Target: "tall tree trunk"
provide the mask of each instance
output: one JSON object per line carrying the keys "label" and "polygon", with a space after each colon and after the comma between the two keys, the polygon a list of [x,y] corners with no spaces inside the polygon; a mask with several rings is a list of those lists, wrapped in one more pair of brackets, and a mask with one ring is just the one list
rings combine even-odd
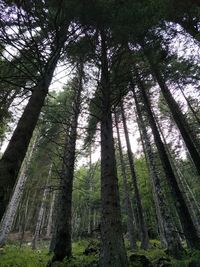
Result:
{"label": "tall tree trunk", "polygon": [[153,75],[156,79],[158,83],[164,97],[168,105],[173,116],[173,118],[179,129],[183,139],[189,152],[199,175],[200,175],[200,155],[195,145],[199,144],[195,144],[194,140],[192,137],[192,132],[179,106],[173,97],[159,69],[158,70],[158,65],[153,62],[150,56],[146,53],[145,54],[149,61],[151,69]]}
{"label": "tall tree trunk", "polygon": [[130,143],[128,130],[125,115],[122,101],[121,104],[121,110],[122,118],[124,129],[125,136],[127,148],[127,150],[129,162],[131,174],[134,190],[138,216],[140,230],[141,246],[142,249],[147,249],[149,246],[149,240],[147,227],[146,222],[144,217],[144,213],[140,194],[137,181],[137,178],[134,165],[133,156]]}
{"label": "tall tree trunk", "polygon": [[152,187],[153,195],[156,211],[161,238],[165,246],[170,254],[176,257],[178,257],[182,255],[183,250],[178,233],[173,221],[172,215],[170,212],[168,205],[166,201],[166,196],[162,188],[162,182],[157,171],[154,155],[152,149],[150,139],[146,127],[141,106],[140,105],[134,88],[132,88],[134,96],[138,118],[138,125],[141,132],[141,139],[143,140],[144,150],[146,154],[147,158],[147,162],[149,166],[150,172],[150,179]]}
{"label": "tall tree trunk", "polygon": [[121,168],[123,183],[123,189],[125,196],[125,205],[127,216],[127,224],[128,236],[130,244],[131,249],[135,250],[137,247],[136,240],[136,236],[134,226],[134,222],[133,211],[131,205],[128,188],[126,171],[123,153],[122,150],[122,148],[120,136],[119,127],[116,112],[115,115],[115,126],[116,124],[118,142],[120,157]]}
{"label": "tall tree trunk", "polygon": [[59,59],[62,48],[67,38],[66,33],[67,28],[62,29],[60,33],[60,37],[56,36],[56,44],[54,47],[55,50],[50,55],[49,59],[44,68],[44,71],[38,84],[34,89],[32,94],[26,107],[20,119],[9,143],[0,162],[0,219],[2,218],[12,193],[21,165],[23,161],[30,141],[34,130],[36,125],[47,94],[49,86],[51,82],[55,68]]}
{"label": "tall tree trunk", "polygon": [[111,105],[111,93],[109,77],[107,53],[106,35],[102,30],[101,35],[101,79],[100,83],[102,94],[102,100],[101,104],[102,108],[101,127],[101,216],[101,224],[100,228],[101,232],[101,239],[100,266],[105,267],[121,267],[128,266],[128,263],[124,244],[121,220],[121,216],[119,194],[118,182],[115,155],[112,124]]}
{"label": "tall tree trunk", "polygon": [[11,230],[20,201],[23,193],[27,178],[28,174],[27,174],[33,152],[35,148],[37,137],[37,133],[34,138],[33,143],[30,148],[27,154],[28,154],[27,157],[24,162],[22,168],[21,173],[17,182],[15,189],[5,213],[2,219],[0,227],[0,247],[4,245],[7,241],[8,235]]}
{"label": "tall tree trunk", "polygon": [[72,257],[72,244],[71,240],[72,230],[71,222],[72,216],[72,198],[73,184],[74,172],[75,156],[77,133],[78,118],[80,111],[81,95],[83,87],[83,63],[81,62],[78,67],[77,87],[75,93],[74,106],[72,107],[73,111],[69,133],[66,133],[66,137],[64,153],[61,173],[60,182],[60,192],[58,198],[58,210],[56,216],[56,229],[54,243],[55,243],[53,251],[54,255],[52,259],[48,264],[50,267],[54,261],[62,261],[66,257]]}
{"label": "tall tree trunk", "polygon": [[52,170],[52,163],[50,166],[48,175],[46,184],[43,192],[43,196],[40,208],[39,210],[38,219],[37,219],[35,231],[31,246],[33,250],[36,249],[38,240],[40,233],[41,228],[44,215],[45,207],[46,204],[45,203],[47,198],[48,190],[49,192],[48,186],[49,180],[51,176]]}
{"label": "tall tree trunk", "polygon": [[187,243],[189,247],[198,249],[200,246],[200,241],[197,230],[194,225],[189,211],[179,187],[172,167],[167,153],[164,145],[161,139],[156,123],[152,112],[150,103],[149,99],[147,95],[146,89],[136,69],[135,71],[138,88],[140,89],[141,96],[148,116],[149,123],[151,127],[155,142],[166,177],[169,184],[174,201],[182,226]]}

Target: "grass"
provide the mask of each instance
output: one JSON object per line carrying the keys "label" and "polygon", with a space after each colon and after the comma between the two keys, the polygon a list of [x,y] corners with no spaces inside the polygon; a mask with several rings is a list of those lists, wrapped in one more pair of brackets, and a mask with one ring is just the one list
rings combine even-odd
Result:
{"label": "grass", "polygon": [[21,249],[19,246],[13,245],[9,245],[4,247],[4,248],[0,250],[0,267],[44,267],[50,257],[48,253],[47,249],[33,251],[30,247],[24,245]]}
{"label": "grass", "polygon": [[[6,246],[2,249],[0,249],[0,267],[45,267],[47,263],[51,257],[48,252],[48,248],[46,243],[40,243],[38,250],[33,251],[29,246],[25,245],[21,248],[15,244],[10,244]],[[63,263],[55,263],[55,267],[98,267],[98,255],[93,254],[88,256],[84,255],[83,253],[90,243],[94,247],[98,245],[98,242],[94,240],[92,241],[82,240],[73,243],[73,257],[70,261],[66,259]],[[152,242],[153,248],[147,251],[139,250],[135,252],[136,255],[143,255],[147,257],[151,262],[155,262],[161,258],[170,259],[170,267],[187,267],[191,261],[200,261],[200,251],[188,251],[188,254],[181,260],[176,260],[166,255],[163,249],[160,248],[160,243],[156,240]],[[131,263],[131,267],[141,267],[140,262]],[[129,249],[128,244],[127,246],[128,257],[129,256],[134,253]],[[200,266],[200,265],[193,265],[196,266]]]}

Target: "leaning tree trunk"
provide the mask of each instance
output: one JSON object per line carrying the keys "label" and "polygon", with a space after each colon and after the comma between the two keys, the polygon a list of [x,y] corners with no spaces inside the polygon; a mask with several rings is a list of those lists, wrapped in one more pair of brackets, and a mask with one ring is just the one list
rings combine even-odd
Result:
{"label": "leaning tree trunk", "polygon": [[39,238],[40,233],[43,219],[44,215],[45,207],[46,204],[45,204],[47,197],[48,191],[49,193],[48,184],[51,176],[52,170],[52,163],[50,166],[48,175],[46,184],[43,192],[43,196],[40,208],[39,210],[38,219],[37,219],[35,231],[31,246],[33,250],[36,249],[38,240]]}
{"label": "leaning tree trunk", "polygon": [[36,87],[35,87],[27,105],[20,119],[4,154],[0,162],[0,219],[2,218],[12,193],[21,165],[23,161],[30,141],[34,130],[36,125],[47,94],[49,86],[51,82],[55,68],[60,57],[60,53],[64,44],[66,40],[66,29],[60,31],[61,37],[56,36],[56,44],[54,47],[55,50],[51,52],[49,59],[44,68],[41,78]]}
{"label": "leaning tree trunk", "polygon": [[143,115],[142,109],[138,101],[137,94],[136,96],[135,88],[132,89],[134,96],[138,118],[138,124],[141,134],[141,138],[143,142],[144,147],[144,151],[147,157],[147,162],[149,166],[150,172],[150,179],[152,187],[154,201],[156,210],[157,218],[158,219],[161,238],[170,255],[177,257],[181,257],[183,250],[178,233],[173,221],[172,215],[169,209],[168,205],[166,201],[166,196],[163,190],[161,178],[159,176],[156,165],[153,151],[152,150],[150,139],[146,128],[145,121]]}
{"label": "leaning tree trunk", "polygon": [[127,125],[125,116],[124,112],[123,103],[121,103],[121,110],[122,118],[124,129],[125,136],[127,148],[128,157],[130,166],[131,175],[134,188],[135,197],[137,210],[139,223],[140,230],[141,244],[141,248],[143,249],[147,249],[149,246],[149,241],[148,232],[143,210],[141,198],[138,186],[136,173],[135,170],[133,158],[129,137]]}
{"label": "leaning tree trunk", "polygon": [[100,83],[102,95],[101,108],[102,106],[101,127],[101,224],[100,228],[101,232],[100,266],[105,267],[121,267],[128,266],[128,264],[124,242],[123,237],[120,206],[118,182],[115,155],[112,124],[111,105],[111,91],[109,79],[109,75],[107,54],[106,37],[103,31],[101,33],[101,81]]}
{"label": "leaning tree trunk", "polygon": [[30,165],[30,161],[32,157],[33,151],[34,151],[37,138],[37,133],[34,138],[32,146],[30,148],[30,152],[28,151],[27,159],[26,157],[22,167],[21,173],[17,182],[15,189],[5,213],[2,219],[0,227],[0,247],[4,245],[7,240],[9,234],[11,230],[20,201],[23,193],[27,178],[28,174],[27,176],[28,169]]}
{"label": "leaning tree trunk", "polygon": [[197,139],[192,137],[192,132],[179,106],[173,97],[161,73],[158,68],[158,64],[157,66],[152,60],[150,56],[146,53],[147,58],[148,58],[153,76],[155,77],[158,83],[162,93],[169,107],[172,114],[173,118],[179,129],[183,139],[190,154],[194,164],[197,170],[199,175],[200,175],[200,155],[195,145],[199,145],[194,143],[195,139]]}
{"label": "leaning tree trunk", "polygon": [[117,136],[119,149],[120,157],[121,168],[123,183],[123,188],[125,196],[125,205],[127,216],[127,224],[128,236],[130,244],[131,249],[135,250],[137,248],[136,239],[135,229],[134,224],[134,220],[133,211],[131,205],[130,197],[129,196],[129,192],[128,188],[126,171],[123,153],[122,150],[122,148],[119,129],[116,112],[115,115],[115,124],[117,131]]}
{"label": "leaning tree trunk", "polygon": [[187,243],[189,247],[198,249],[200,246],[200,241],[197,230],[194,225],[191,216],[190,211],[189,211],[181,191],[179,187],[172,167],[167,153],[164,145],[161,139],[154,117],[152,112],[150,103],[149,99],[147,95],[146,89],[136,69],[135,71],[137,84],[140,91],[142,100],[146,110],[149,123],[151,127],[155,142],[165,175],[169,184],[174,201],[175,206],[179,216],[182,226]]}
{"label": "leaning tree trunk", "polygon": [[62,261],[66,257],[72,257],[72,243],[71,239],[72,231],[71,221],[72,217],[72,199],[73,183],[74,173],[75,155],[77,134],[78,118],[80,112],[81,96],[82,91],[83,87],[83,63],[81,62],[78,67],[78,71],[77,86],[75,94],[74,104],[72,113],[73,111],[69,133],[66,133],[66,139],[63,160],[60,181],[60,191],[57,204],[59,205],[56,216],[57,216],[56,221],[54,243],[54,248],[53,250],[54,254],[52,260],[48,264],[48,266],[52,266],[52,263],[56,261]]}

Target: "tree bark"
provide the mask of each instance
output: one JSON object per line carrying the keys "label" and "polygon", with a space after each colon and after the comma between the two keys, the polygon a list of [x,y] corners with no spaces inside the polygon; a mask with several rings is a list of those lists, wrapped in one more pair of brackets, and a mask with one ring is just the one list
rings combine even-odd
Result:
{"label": "tree bark", "polygon": [[101,127],[101,226],[100,224],[101,235],[100,267],[121,267],[128,266],[128,263],[124,244],[121,220],[121,216],[117,172],[116,166],[114,145],[112,124],[111,105],[111,91],[110,87],[109,76],[107,52],[106,35],[104,31],[101,31],[101,79],[100,83],[102,94],[102,99],[101,104],[102,108]]}
{"label": "tree bark", "polygon": [[123,189],[125,196],[125,205],[127,216],[127,227],[129,240],[131,249],[135,250],[137,247],[136,240],[136,236],[134,226],[134,222],[133,211],[131,205],[130,197],[129,196],[129,192],[128,188],[126,171],[123,153],[122,150],[122,148],[119,129],[116,112],[115,115],[115,126],[116,124],[118,142],[120,158],[121,168],[123,183]]}
{"label": "tree bark", "polygon": [[152,150],[150,139],[148,134],[143,116],[142,109],[138,101],[137,94],[136,96],[135,88],[132,89],[134,96],[138,118],[138,124],[141,134],[141,138],[143,142],[144,147],[144,151],[146,154],[150,172],[150,179],[152,187],[153,195],[156,211],[159,228],[160,232],[161,240],[167,249],[169,254],[175,257],[179,257],[183,254],[183,250],[177,230],[173,222],[172,214],[170,212],[168,205],[166,201],[166,196],[162,188],[162,183],[161,179],[158,174],[156,165],[153,151]]}
{"label": "tree bark", "polygon": [[150,102],[146,92],[146,88],[141,80],[137,70],[135,70],[137,84],[140,91],[141,95],[148,117],[149,123],[151,127],[155,142],[160,158],[165,175],[169,184],[174,201],[182,226],[187,243],[189,247],[198,249],[200,246],[200,241],[197,230],[194,225],[189,211],[181,191],[178,185],[174,172],[169,159],[164,145],[162,141],[155,121],[151,108]]}
{"label": "tree bark", "polygon": [[11,230],[16,213],[22,197],[27,178],[27,174],[33,152],[35,148],[37,137],[37,133],[34,138],[33,143],[30,148],[30,151],[28,151],[27,159],[26,157],[22,168],[21,173],[17,182],[15,189],[5,213],[2,219],[0,227],[0,247],[4,245],[7,241],[8,235]]}
{"label": "tree bark", "polygon": [[123,103],[121,103],[121,110],[122,118],[124,129],[125,136],[127,148],[127,150],[129,162],[131,174],[133,186],[134,188],[135,198],[137,209],[139,224],[140,229],[141,247],[143,249],[148,249],[149,245],[149,241],[148,232],[143,210],[141,198],[138,186],[136,173],[135,170],[133,157],[132,153],[131,148],[128,131],[126,120],[124,112]]}

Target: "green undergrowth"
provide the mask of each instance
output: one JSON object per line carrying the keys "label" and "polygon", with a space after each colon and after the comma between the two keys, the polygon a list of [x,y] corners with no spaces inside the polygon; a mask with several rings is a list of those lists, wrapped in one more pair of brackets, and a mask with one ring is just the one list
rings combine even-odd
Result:
{"label": "green undergrowth", "polygon": [[[45,267],[47,263],[51,257],[48,252],[48,247],[46,243],[40,243],[38,249],[34,251],[28,246],[26,245],[20,248],[17,244],[10,244],[6,246],[2,249],[0,249],[0,267]],[[152,247],[148,251],[140,250],[135,251],[131,251],[127,243],[126,245],[129,260],[131,256],[134,258],[134,262],[130,262],[130,267],[138,267],[147,266],[140,262],[140,258],[146,258],[153,266],[173,267],[177,267],[200,266],[200,251],[188,251],[184,258],[180,260],[176,260],[168,256],[162,248],[161,250],[160,243],[156,240],[152,240],[151,243]],[[82,240],[73,243],[73,258],[70,260],[65,259],[63,263],[55,263],[54,266],[57,267],[98,267],[98,253],[93,253],[90,255],[84,255],[85,249],[89,247],[95,248],[99,249],[99,243],[95,240]],[[161,265],[157,265],[159,260],[163,261]],[[190,265],[192,261],[193,265]]]}
{"label": "green undergrowth", "polygon": [[48,251],[47,249],[37,250],[33,251],[30,247],[26,246],[20,247],[16,245],[8,245],[1,249],[0,250],[0,267],[44,267],[46,264],[49,258]]}

